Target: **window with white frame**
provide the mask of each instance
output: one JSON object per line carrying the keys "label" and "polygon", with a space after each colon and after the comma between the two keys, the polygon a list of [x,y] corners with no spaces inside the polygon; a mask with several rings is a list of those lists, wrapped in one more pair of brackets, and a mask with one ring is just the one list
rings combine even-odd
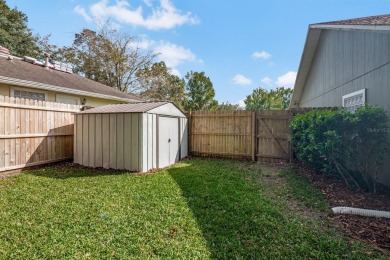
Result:
{"label": "window with white frame", "polygon": [[358,107],[364,106],[366,97],[366,89],[361,89],[363,90],[356,91],[352,93],[345,95],[342,98],[343,106],[347,111],[354,112],[356,111]]}
{"label": "window with white frame", "polygon": [[31,89],[19,88],[12,87],[11,90],[11,97],[29,99],[41,101],[46,101],[47,99],[47,93],[43,91],[39,91]]}

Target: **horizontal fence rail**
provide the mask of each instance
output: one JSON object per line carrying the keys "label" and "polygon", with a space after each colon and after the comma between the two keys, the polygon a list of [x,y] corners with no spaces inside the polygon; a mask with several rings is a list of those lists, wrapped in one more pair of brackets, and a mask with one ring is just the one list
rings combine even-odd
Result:
{"label": "horizontal fence rail", "polygon": [[[291,161],[292,154],[289,125],[294,114],[306,112],[313,109],[296,109],[281,111],[221,111],[193,112],[188,114],[189,122],[189,151],[192,155],[241,159],[246,159],[255,161],[272,162]],[[73,158],[74,148],[74,112],[80,111],[81,106],[0,96],[0,171],[13,170],[65,160]]]}
{"label": "horizontal fence rail", "polygon": [[34,166],[69,159],[73,157],[73,138],[74,116],[71,114],[80,110],[80,106],[74,105],[15,98],[4,96],[0,96],[0,171],[14,170],[30,166]]}
{"label": "horizontal fence rail", "polygon": [[244,159],[248,159],[265,162],[273,162],[290,161],[292,156],[292,148],[290,140],[291,135],[289,125],[292,119],[294,112],[289,110],[274,110],[270,111],[206,111],[192,112],[188,114],[189,119],[189,144],[190,154],[198,156],[209,156]]}
{"label": "horizontal fence rail", "polygon": [[253,124],[253,113],[246,111],[235,111],[219,112],[201,111],[199,112],[194,112],[190,114],[189,129],[190,129],[189,133],[190,153],[194,155],[203,156],[218,156],[232,158],[248,159],[252,158],[252,150],[253,136],[252,132]]}
{"label": "horizontal fence rail", "polygon": [[287,110],[265,110],[256,112],[256,138],[255,142],[256,152],[256,160],[264,162],[269,162],[290,161],[292,154],[292,148],[290,139],[291,135],[289,125],[292,119],[291,111]]}

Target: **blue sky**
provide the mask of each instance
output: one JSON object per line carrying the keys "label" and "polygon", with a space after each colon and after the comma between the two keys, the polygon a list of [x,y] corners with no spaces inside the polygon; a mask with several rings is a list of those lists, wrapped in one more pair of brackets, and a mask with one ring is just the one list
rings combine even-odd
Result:
{"label": "blue sky", "polygon": [[284,86],[292,87],[296,76],[309,24],[314,23],[390,13],[390,1],[384,0],[245,0],[238,1],[228,0],[68,0],[36,0],[32,1],[20,0],[7,0],[9,7],[16,7],[29,17],[29,26],[34,32],[42,35],[51,34],[52,42],[60,46],[72,44],[74,34],[85,28],[96,29],[96,20],[104,21],[108,19],[122,30],[136,36],[142,47],[161,53],[159,59],[164,60],[175,74],[183,76],[189,71],[204,71],[212,80],[216,93],[216,99],[220,102],[238,103],[259,86],[268,89]]}

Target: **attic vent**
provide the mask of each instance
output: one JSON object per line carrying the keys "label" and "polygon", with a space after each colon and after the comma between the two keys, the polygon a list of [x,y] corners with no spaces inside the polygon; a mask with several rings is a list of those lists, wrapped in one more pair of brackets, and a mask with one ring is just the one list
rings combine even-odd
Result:
{"label": "attic vent", "polygon": [[364,89],[342,96],[343,103],[343,107],[345,107],[347,111],[354,112],[360,107],[364,105],[365,103],[365,89]]}

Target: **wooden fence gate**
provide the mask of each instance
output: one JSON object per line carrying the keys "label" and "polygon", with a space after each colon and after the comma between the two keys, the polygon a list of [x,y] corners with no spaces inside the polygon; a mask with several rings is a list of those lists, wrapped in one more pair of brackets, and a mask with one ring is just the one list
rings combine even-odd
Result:
{"label": "wooden fence gate", "polygon": [[292,119],[293,113],[289,110],[274,110],[270,111],[207,111],[193,112],[189,114],[189,144],[190,154],[200,156],[209,156],[255,160],[265,162],[273,162],[290,161],[292,156],[292,151],[290,139],[290,132],[289,125]]}
{"label": "wooden fence gate", "polygon": [[264,162],[269,162],[290,161],[292,158],[292,148],[290,139],[291,135],[289,125],[292,119],[292,114],[290,110],[272,110],[268,111],[256,111],[256,138],[255,142],[256,152],[256,160]]}

